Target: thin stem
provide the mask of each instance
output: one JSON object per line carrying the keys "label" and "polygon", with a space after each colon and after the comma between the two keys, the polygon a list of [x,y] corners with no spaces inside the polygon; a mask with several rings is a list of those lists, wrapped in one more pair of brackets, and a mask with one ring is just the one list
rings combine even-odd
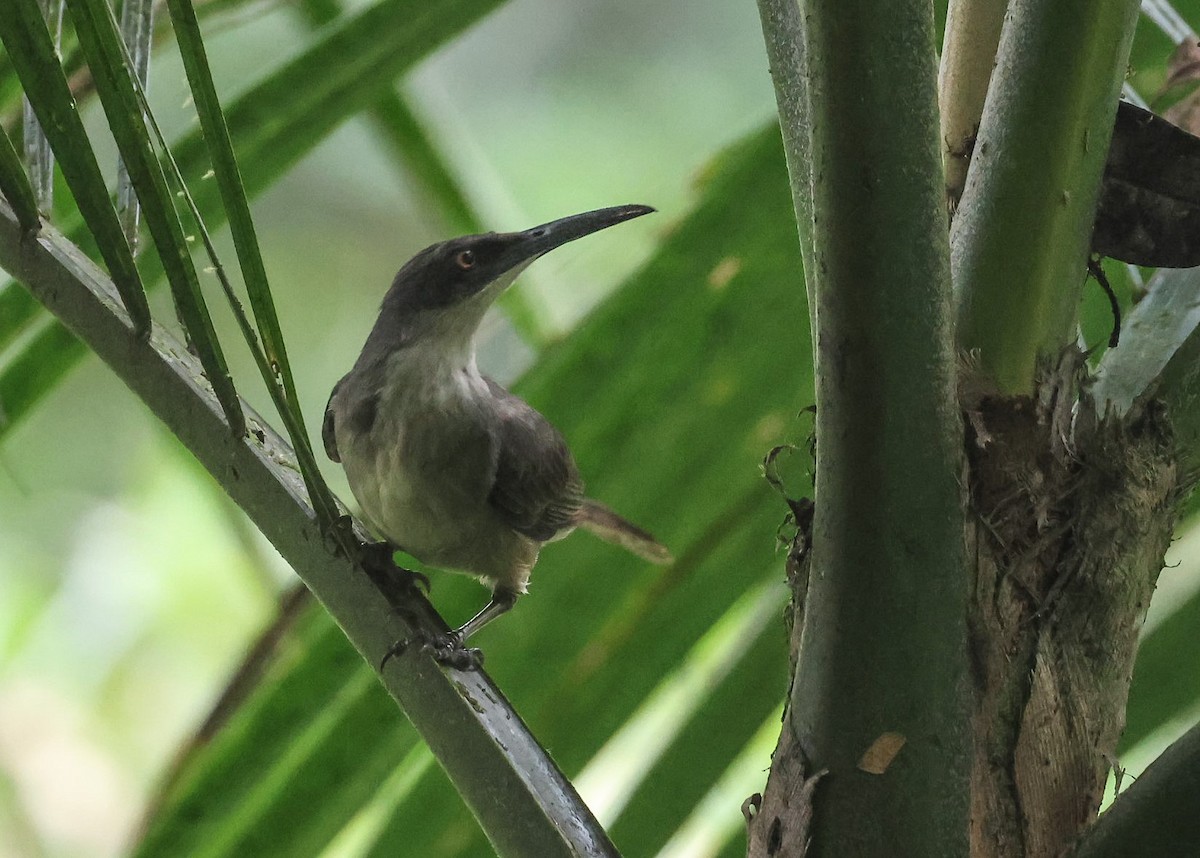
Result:
{"label": "thin stem", "polygon": [[966,182],[971,152],[979,127],[998,46],[1008,0],[949,0],[939,75],[940,128],[946,183],[947,204],[951,213],[956,209]]}
{"label": "thin stem", "polygon": [[[813,257],[811,165],[807,67],[806,62],[804,23],[797,0],[758,0],[759,13],[774,87],[798,230],[805,270],[811,270]],[[816,302],[811,278],[805,280],[811,327],[815,330]]]}
{"label": "thin stem", "polygon": [[[49,141],[44,133],[28,97],[23,102],[24,145],[28,176],[40,211],[47,216],[52,211],[53,201],[54,155]],[[60,48],[62,36],[62,25],[65,0],[38,0],[56,52]]]}
{"label": "thin stem", "polygon": [[[153,31],[153,0],[125,0],[121,6],[120,29],[133,77],[143,92],[147,88]],[[123,160],[118,159],[117,190],[117,210],[123,229],[132,251],[137,255],[139,238],[140,206]]]}
{"label": "thin stem", "polygon": [[958,331],[960,347],[976,355],[979,368],[1003,393],[1031,392],[1040,364],[1054,359],[1073,340],[1097,200],[1137,12],[1137,0],[1100,4],[1087,0],[1012,0],[960,208],[955,218],[951,242],[954,279],[959,298]]}

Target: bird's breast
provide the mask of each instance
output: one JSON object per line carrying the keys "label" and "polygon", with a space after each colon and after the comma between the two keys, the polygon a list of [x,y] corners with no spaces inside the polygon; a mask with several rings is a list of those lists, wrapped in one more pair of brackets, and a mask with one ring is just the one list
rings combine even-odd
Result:
{"label": "bird's breast", "polygon": [[339,433],[338,441],[348,481],[367,518],[383,535],[425,563],[481,574],[489,574],[473,559],[475,550],[488,550],[489,544],[503,538],[502,527],[486,500],[494,478],[496,451],[495,414],[487,406],[487,384],[472,367],[461,371],[431,375],[396,374],[380,389],[373,422],[367,431]]}

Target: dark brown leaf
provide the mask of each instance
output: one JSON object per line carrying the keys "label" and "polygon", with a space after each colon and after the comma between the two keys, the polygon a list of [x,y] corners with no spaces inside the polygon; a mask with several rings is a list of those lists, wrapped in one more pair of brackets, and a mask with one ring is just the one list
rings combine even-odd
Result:
{"label": "dark brown leaf", "polygon": [[1121,101],[1105,172],[1091,247],[1100,255],[1143,266],[1178,268],[1200,266],[1200,139],[1150,112]]}

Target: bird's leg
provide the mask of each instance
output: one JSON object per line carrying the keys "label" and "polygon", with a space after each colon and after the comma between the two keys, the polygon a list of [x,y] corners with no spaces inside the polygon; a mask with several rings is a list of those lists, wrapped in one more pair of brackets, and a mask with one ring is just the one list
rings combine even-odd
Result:
{"label": "bird's leg", "polygon": [[[425,575],[399,566],[394,559],[395,546],[387,542],[357,543],[357,561],[388,601],[393,611],[397,613],[409,627],[418,628],[424,618],[420,607],[421,585],[428,593],[429,581]],[[408,641],[402,641],[390,647],[380,666],[381,671],[388,659],[402,651]]]}
{"label": "bird's leg", "polygon": [[411,637],[393,645],[384,656],[380,666],[381,670],[392,657],[399,656],[414,644],[420,643],[420,650],[427,652],[439,663],[462,670],[475,670],[482,666],[483,655],[479,649],[463,646],[467,639],[493,620],[512,608],[520,594],[506,587],[497,587],[493,592],[491,600],[485,607],[458,629],[440,634],[419,631]]}
{"label": "bird's leg", "polygon": [[518,595],[515,591],[503,586],[497,586],[493,592],[492,597],[488,604],[473,617],[458,629],[450,633],[460,646],[470,637],[496,618],[509,611],[516,603]]}
{"label": "bird's leg", "polygon": [[429,592],[429,579],[423,574],[402,567],[395,563],[393,556],[397,548],[389,542],[361,542],[350,515],[343,514],[334,521],[325,534],[332,550],[360,564],[372,579],[382,588],[394,593],[398,584],[402,589],[412,591],[419,582]]}

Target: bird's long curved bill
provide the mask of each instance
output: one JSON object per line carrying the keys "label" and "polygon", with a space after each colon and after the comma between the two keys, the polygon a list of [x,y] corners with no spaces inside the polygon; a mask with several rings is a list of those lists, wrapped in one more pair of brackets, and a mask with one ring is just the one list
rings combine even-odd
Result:
{"label": "bird's long curved bill", "polygon": [[657,211],[650,206],[631,204],[600,209],[562,218],[512,235],[515,240],[509,251],[512,265],[530,261],[564,244],[618,224]]}

